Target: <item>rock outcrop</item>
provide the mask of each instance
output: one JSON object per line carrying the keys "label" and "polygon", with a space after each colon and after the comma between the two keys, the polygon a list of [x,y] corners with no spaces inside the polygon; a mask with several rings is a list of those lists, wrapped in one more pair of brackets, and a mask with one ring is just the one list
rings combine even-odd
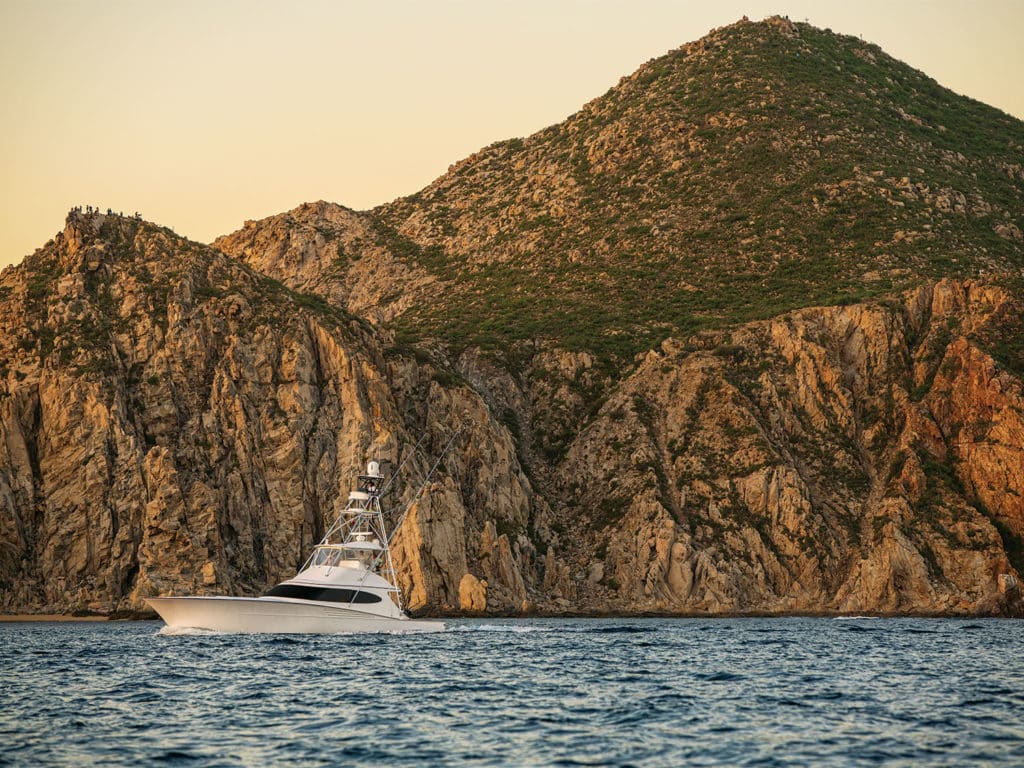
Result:
{"label": "rock outcrop", "polygon": [[373,216],[321,201],[302,205],[292,211],[260,221],[247,221],[241,230],[217,239],[212,246],[240,258],[262,273],[278,277],[288,286],[304,292],[316,292],[332,302],[376,323],[389,321],[411,307],[416,297],[428,295],[436,286],[437,278],[402,255],[404,241]]}
{"label": "rock outcrop", "polygon": [[573,481],[566,489],[567,543],[581,542],[571,556],[581,606],[621,610],[909,612],[962,613],[1020,611],[1019,577],[1024,491],[1024,387],[1019,376],[992,360],[983,341],[1006,317],[1020,312],[1021,302],[997,286],[944,281],[906,295],[906,303],[810,309],[722,334],[663,344],[620,386],[570,449],[560,473]]}

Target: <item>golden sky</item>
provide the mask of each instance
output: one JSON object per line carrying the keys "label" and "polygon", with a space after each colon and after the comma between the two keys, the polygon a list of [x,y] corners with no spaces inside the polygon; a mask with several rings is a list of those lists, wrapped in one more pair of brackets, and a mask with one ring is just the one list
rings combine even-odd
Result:
{"label": "golden sky", "polygon": [[320,198],[363,209],[419,190],[461,158],[497,140],[526,135],[563,119],[646,61],[746,15],[755,20],[777,12],[870,41],[957,91],[1024,118],[1024,0],[749,1],[565,0],[463,1],[221,0],[0,0],[0,266],[19,261],[59,231],[70,206],[89,203],[143,216],[206,243],[241,226],[245,219],[267,216]]}

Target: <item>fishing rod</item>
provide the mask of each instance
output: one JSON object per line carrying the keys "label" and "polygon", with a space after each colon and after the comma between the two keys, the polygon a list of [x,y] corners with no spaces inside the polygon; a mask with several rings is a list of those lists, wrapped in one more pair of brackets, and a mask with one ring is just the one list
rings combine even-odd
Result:
{"label": "fishing rod", "polygon": [[390,487],[400,475],[403,468],[409,460],[417,451],[429,433],[429,430],[425,430],[423,434],[417,442],[412,450],[406,456],[381,490],[380,497],[384,495]]}
{"label": "fishing rod", "polygon": [[440,456],[428,472],[424,480],[412,498],[403,511],[398,520],[392,528],[391,532],[387,539],[388,547],[401,526],[411,509],[418,500],[429,482],[431,477],[448,453],[453,445],[456,438],[459,437],[464,430],[461,428],[453,434],[445,445]]}
{"label": "fishing rod", "polygon": [[[428,472],[424,480],[410,501],[406,506],[390,534],[384,536],[384,545],[381,551],[377,554],[369,568],[365,571],[356,588],[362,587],[369,575],[380,567],[386,556],[388,570],[391,577],[391,582],[395,589],[399,609],[403,609],[401,591],[394,582],[396,577],[390,550],[390,546],[395,534],[404,521],[410,510],[422,494],[434,472],[447,455],[453,445],[456,438],[464,431],[460,429],[449,438],[442,451],[440,456]],[[379,501],[380,495],[378,494],[371,498],[370,505],[376,504],[380,515]]]}

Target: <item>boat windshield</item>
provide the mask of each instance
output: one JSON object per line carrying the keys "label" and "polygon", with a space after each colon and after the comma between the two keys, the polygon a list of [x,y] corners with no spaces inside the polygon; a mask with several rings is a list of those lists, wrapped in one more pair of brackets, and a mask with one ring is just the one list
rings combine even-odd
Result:
{"label": "boat windshield", "polygon": [[340,566],[370,568],[373,564],[376,552],[372,551],[339,547],[318,547],[315,553],[312,564],[316,566],[333,567]]}

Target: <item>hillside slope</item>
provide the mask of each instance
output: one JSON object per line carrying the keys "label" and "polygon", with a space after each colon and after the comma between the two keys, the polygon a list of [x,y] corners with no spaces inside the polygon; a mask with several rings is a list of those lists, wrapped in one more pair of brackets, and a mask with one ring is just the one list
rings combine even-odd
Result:
{"label": "hillside slope", "polygon": [[[420,192],[371,211],[336,217],[324,203],[258,222],[216,242],[216,246],[283,280],[343,301],[348,290],[379,270],[378,319],[390,319],[404,341],[441,340],[455,353],[469,346],[498,350],[523,339],[591,353],[618,367],[670,335],[770,317],[796,307],[848,302],[891,293],[926,280],[1024,267],[1024,123],[953,92],[861,40],[777,18],[731,25],[648,63],[565,121],[527,138],[498,143],[452,166],[449,172]],[[303,268],[280,258],[270,242],[303,255]]]}

